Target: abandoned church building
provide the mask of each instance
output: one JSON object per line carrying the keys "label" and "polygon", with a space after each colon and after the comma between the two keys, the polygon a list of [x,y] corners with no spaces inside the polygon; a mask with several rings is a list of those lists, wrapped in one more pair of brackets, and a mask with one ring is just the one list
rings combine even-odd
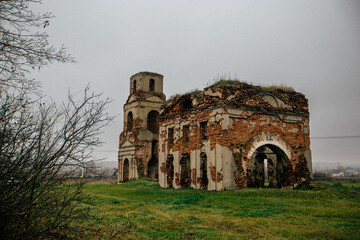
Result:
{"label": "abandoned church building", "polygon": [[206,189],[211,190],[239,189],[245,187],[264,187],[265,181],[269,187],[293,186],[312,177],[312,166],[310,144],[308,102],[304,95],[288,88],[255,86],[233,80],[221,80],[201,91],[195,91],[181,95],[176,95],[167,100],[163,92],[163,76],[157,73],[141,72],[130,77],[130,94],[124,106],[124,129],[120,136],[118,159],[119,182],[124,182],[144,176],[157,180],[161,187]]}

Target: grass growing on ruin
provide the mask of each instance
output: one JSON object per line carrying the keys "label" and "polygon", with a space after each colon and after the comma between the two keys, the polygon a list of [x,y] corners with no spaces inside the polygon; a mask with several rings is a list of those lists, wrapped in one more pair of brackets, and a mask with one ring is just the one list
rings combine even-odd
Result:
{"label": "grass growing on ruin", "polygon": [[278,239],[360,239],[360,184],[351,183],[341,184],[323,183],[325,190],[291,190],[269,189],[248,189],[220,192],[212,192],[190,189],[161,189],[156,182],[150,182],[145,179],[141,179],[136,181],[119,184],[86,184],[86,191],[90,194],[89,199],[83,199],[84,204],[87,204],[94,215],[93,219],[83,219],[78,222],[79,226],[88,229],[84,233],[84,237],[109,239],[111,237],[118,239]]}

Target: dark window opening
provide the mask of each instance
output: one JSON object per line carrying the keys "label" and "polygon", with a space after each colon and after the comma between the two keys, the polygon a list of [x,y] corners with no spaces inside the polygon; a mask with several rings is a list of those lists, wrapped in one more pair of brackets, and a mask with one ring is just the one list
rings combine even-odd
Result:
{"label": "dark window opening", "polygon": [[149,82],[149,91],[154,91],[155,89],[155,80],[154,79],[150,79]]}
{"label": "dark window opening", "polygon": [[174,128],[169,128],[168,131],[168,145],[171,146],[173,145],[174,137]]}
{"label": "dark window opening", "polygon": [[123,182],[129,181],[129,163],[128,159],[126,159],[124,160],[123,169]]}
{"label": "dark window opening", "polygon": [[153,110],[148,113],[147,122],[147,129],[153,133],[158,133],[159,129],[158,120],[159,113],[157,111]]}
{"label": "dark window opening", "polygon": [[167,180],[167,184],[169,188],[173,187],[174,170],[173,159],[173,155],[169,154],[171,155],[168,155],[166,162],[166,166]]}
{"label": "dark window opening", "polygon": [[147,172],[148,174],[148,178],[156,180],[158,180],[158,160],[159,159],[152,157],[148,163],[148,168]]}
{"label": "dark window opening", "polygon": [[136,92],[136,80],[134,80],[133,83],[133,92]]}
{"label": "dark window opening", "polygon": [[182,110],[185,111],[189,110],[193,108],[192,100],[190,99],[186,99],[182,104]]}
{"label": "dark window opening", "polygon": [[207,140],[207,122],[201,122],[200,125],[200,131],[201,139],[203,140]]}
{"label": "dark window opening", "polygon": [[152,157],[158,158],[158,141],[154,140],[152,142],[152,146],[151,151]]}
{"label": "dark window opening", "polygon": [[151,150],[151,158],[149,162],[148,163],[147,175],[150,179],[154,179],[158,180],[158,141],[154,140],[152,141]]}
{"label": "dark window opening", "polygon": [[200,184],[202,189],[207,189],[208,187],[207,167],[207,155],[205,153],[201,153],[200,156]]}
{"label": "dark window opening", "polygon": [[180,160],[180,172],[181,170],[180,177],[180,184],[181,188],[189,188],[191,184],[191,178],[190,159],[190,155],[188,154],[183,154]]}
{"label": "dark window opening", "polygon": [[130,130],[132,130],[133,126],[133,116],[132,112],[129,112],[127,116],[127,128],[128,132]]}
{"label": "dark window opening", "polygon": [[183,125],[183,141],[185,142],[189,142],[189,125],[185,125],[184,127]]}

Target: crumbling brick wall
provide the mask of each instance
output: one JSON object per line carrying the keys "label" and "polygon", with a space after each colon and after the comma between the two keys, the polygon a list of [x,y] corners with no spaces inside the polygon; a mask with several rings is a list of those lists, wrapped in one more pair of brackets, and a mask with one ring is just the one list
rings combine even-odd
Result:
{"label": "crumbling brick wall", "polygon": [[[164,106],[160,118],[160,165],[170,152],[174,156],[181,156],[185,154],[192,156],[191,162],[193,171],[191,188],[205,188],[201,181],[194,181],[195,175],[197,179],[201,178],[200,154],[204,153],[209,157],[208,168],[209,190],[221,190],[227,188],[239,188],[252,185],[257,186],[263,186],[264,180],[260,177],[252,179],[254,175],[264,175],[259,169],[247,172],[251,158],[261,154],[258,147],[265,146],[268,152],[259,161],[258,165],[263,164],[263,160],[267,158],[269,166],[268,170],[270,182],[270,186],[279,187],[296,184],[303,180],[311,178],[311,158],[304,155],[310,156],[309,117],[307,100],[302,94],[292,91],[279,89],[271,90],[240,83],[234,86],[214,86],[192,93],[170,99]],[[181,177],[182,167],[179,163],[181,157],[175,158],[174,162],[174,176],[180,175],[178,183],[182,181]],[[174,131],[174,137],[170,145],[168,141],[168,131],[171,127]],[[189,136],[185,136],[182,130],[185,125],[189,127]],[[171,186],[160,178],[160,185],[164,187]],[[204,140],[203,127],[206,122],[206,137]],[[166,179],[167,171],[165,167],[161,173]],[[182,186],[175,183],[175,188]],[[272,158],[271,154],[278,157]],[[231,151],[231,155],[226,153]]]}

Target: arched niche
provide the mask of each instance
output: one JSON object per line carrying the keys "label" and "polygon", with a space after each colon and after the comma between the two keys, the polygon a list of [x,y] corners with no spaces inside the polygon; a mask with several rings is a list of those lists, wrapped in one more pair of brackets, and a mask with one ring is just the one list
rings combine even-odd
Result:
{"label": "arched niche", "polygon": [[129,174],[130,169],[129,165],[129,161],[127,158],[124,160],[123,167],[123,182],[129,181],[129,180],[130,172]]}

